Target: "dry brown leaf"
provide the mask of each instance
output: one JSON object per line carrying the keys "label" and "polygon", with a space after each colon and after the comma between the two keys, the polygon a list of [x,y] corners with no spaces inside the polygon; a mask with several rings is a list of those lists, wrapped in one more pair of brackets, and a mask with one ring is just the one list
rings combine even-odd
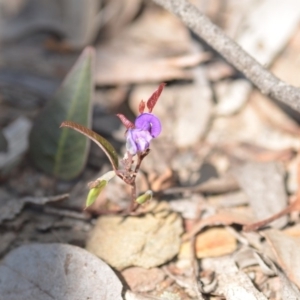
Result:
{"label": "dry brown leaf", "polygon": [[254,231],[266,226],[272,222],[284,216],[293,212],[295,212],[300,211],[300,198],[292,197],[292,203],[291,203],[283,209],[267,218],[260,221],[255,222],[250,224],[245,225],[243,228],[243,230],[247,232],[250,231]]}
{"label": "dry brown leaf", "polygon": [[154,290],[161,281],[165,278],[165,274],[162,270],[158,268],[146,269],[138,267],[134,267],[126,269],[122,273],[122,275],[132,291],[135,292],[148,292]]}
{"label": "dry brown leaf", "polygon": [[295,300],[300,299],[300,292],[296,285],[288,279],[284,273],[278,267],[277,272],[280,279],[282,288],[281,289],[281,299],[288,300]]}
{"label": "dry brown leaf", "polygon": [[104,5],[101,10],[97,18],[101,21],[101,25],[105,28],[102,28],[103,33],[106,37],[110,38],[115,35],[119,33],[126,25],[135,18],[141,8],[142,4],[142,0],[126,0],[122,1],[116,0],[107,0],[105,1],[101,1]]}
{"label": "dry brown leaf", "polygon": [[56,196],[48,197],[25,197],[20,199],[16,199],[9,197],[10,198],[5,197],[0,199],[1,206],[0,217],[0,223],[1,223],[5,220],[9,220],[13,219],[16,215],[20,213],[25,205],[28,204],[44,205],[49,202],[54,202],[63,200],[67,198],[68,198],[68,194],[65,194]]}
{"label": "dry brown leaf", "polygon": [[248,204],[248,200],[247,197],[243,191],[234,191],[236,192],[226,193],[227,194],[214,195],[206,197],[207,201],[209,205],[220,209],[223,208],[238,207],[243,206]]}
{"label": "dry brown leaf", "polygon": [[247,143],[242,143],[238,144],[228,144],[223,147],[224,152],[238,160],[245,161],[251,161],[264,162],[277,161],[288,162],[295,155],[295,151],[291,148],[279,150],[271,150],[264,147],[259,146]]}
{"label": "dry brown leaf", "polygon": [[185,234],[184,239],[185,240],[187,240],[194,236],[199,232],[206,227],[210,226],[227,225],[237,224],[240,225],[245,225],[251,223],[252,220],[253,222],[253,217],[246,213],[231,209],[232,210],[226,210],[220,211],[214,215],[211,216],[204,219],[202,219],[195,224],[191,231]]}
{"label": "dry brown leaf", "polygon": [[237,246],[237,242],[235,238],[229,231],[224,228],[211,228],[206,231],[197,235],[195,244],[196,256],[197,258],[212,257],[217,257],[232,253],[236,250]]}
{"label": "dry brown leaf", "polygon": [[249,94],[252,89],[250,82],[245,79],[239,79],[237,80],[232,80],[222,81],[215,84],[216,98],[218,102],[214,110],[215,114],[221,116],[228,116],[236,113],[242,109],[248,100]]}
{"label": "dry brown leaf", "polygon": [[218,81],[227,77],[233,76],[233,75],[235,72],[235,70],[227,63],[223,61],[213,61],[206,66],[206,73],[209,80],[213,82],[216,81]]}
{"label": "dry brown leaf", "polygon": [[291,237],[300,238],[300,224],[296,224],[296,225],[291,227],[287,227],[283,232],[289,236]]}
{"label": "dry brown leaf", "polygon": [[152,191],[157,191],[164,190],[171,187],[173,185],[174,181],[174,175],[173,171],[169,168],[166,168],[166,169],[162,174],[158,175],[154,173],[149,174],[149,181],[151,188]]}
{"label": "dry brown leaf", "polygon": [[227,256],[220,258],[206,258],[203,262],[203,269],[208,269],[215,270],[218,281],[217,291],[213,292],[226,298],[226,300],[239,300],[243,299],[260,300],[266,300],[267,298],[260,292],[256,289],[248,275],[238,269],[235,263],[232,258]]}
{"label": "dry brown leaf", "polygon": [[239,186],[235,178],[230,174],[226,174],[225,176],[218,178],[212,178],[194,187],[193,186],[193,191],[196,192],[206,193],[211,194],[218,194],[231,192],[239,190]]}
{"label": "dry brown leaf", "polygon": [[223,145],[246,143],[272,150],[279,150],[294,149],[296,150],[300,148],[300,142],[299,137],[270,125],[270,123],[263,119],[257,112],[256,108],[252,102],[248,102],[243,110],[234,116],[226,117],[218,117],[213,120],[210,131],[207,136],[207,142],[211,144],[219,147]]}
{"label": "dry brown leaf", "polygon": [[265,236],[273,252],[278,263],[290,280],[291,280],[300,288],[300,254],[299,250],[300,246],[300,239],[297,237],[291,237],[284,233],[274,229],[271,229],[264,232],[264,236]]}
{"label": "dry brown leaf", "polygon": [[108,42],[97,47],[96,72],[96,83],[100,85],[110,85],[131,83],[152,82],[161,82],[176,79],[193,79],[194,73],[184,68],[190,68],[209,58],[209,54],[200,52],[195,53],[189,33],[185,26],[174,16],[167,12],[159,8],[148,8],[136,21],[122,31],[113,39]]}
{"label": "dry brown leaf", "polygon": [[[262,163],[252,162],[234,168],[233,172],[237,180],[249,199],[250,205],[257,220],[265,219],[286,208],[287,202],[287,194],[286,196],[284,177],[285,175],[283,166],[275,162]],[[282,227],[286,224],[288,220],[286,216],[284,216],[272,223],[272,226]]]}
{"label": "dry brown leaf", "polygon": [[[137,83],[154,82],[169,81],[177,79],[182,79],[189,80],[193,79],[194,75],[192,71],[184,68],[193,67],[207,60],[207,55],[202,53],[189,54],[184,57],[159,58],[151,57],[146,58],[132,57],[128,57],[119,54],[116,50],[111,49],[107,48],[97,49],[96,82],[99,85],[115,85]],[[185,66],[181,63],[185,61]],[[127,71],[131,69],[131,73]]]}
{"label": "dry brown leaf", "polygon": [[300,128],[296,121],[295,121],[267,97],[256,90],[254,90],[250,96],[250,100],[252,104],[256,110],[257,114],[265,121],[273,127],[286,132],[290,134],[298,136],[300,132]]}
{"label": "dry brown leaf", "polygon": [[[246,231],[250,231],[257,230],[260,228],[265,226],[276,220],[280,219],[281,217],[285,216],[290,213],[300,211],[300,164],[298,160],[297,167],[297,181],[298,189],[295,195],[291,197],[291,203],[287,206],[270,216],[260,221],[244,226],[244,230]],[[299,156],[298,159],[299,161]]]}
{"label": "dry brown leaf", "polygon": [[272,66],[271,70],[280,78],[291,85],[298,86],[300,85],[299,75],[299,62],[298,57],[300,49],[300,28],[298,25],[297,31],[287,45],[283,52],[276,60]]}
{"label": "dry brown leaf", "polygon": [[190,197],[190,195],[186,197],[180,198],[175,198],[169,201],[168,202],[172,210],[172,211],[180,213],[184,220],[184,224],[187,232],[192,225],[193,225],[195,220],[199,217],[199,212],[205,200],[200,194],[192,194]]}
{"label": "dry brown leaf", "polygon": [[[296,0],[290,0],[280,3],[276,0],[270,0],[266,1],[259,1],[251,4],[238,28],[239,32],[235,39],[240,46],[263,65],[267,65],[271,64],[273,60],[284,47],[294,32],[298,25],[300,14],[300,3]],[[277,19],[281,20],[280,25]]]}
{"label": "dry brown leaf", "polygon": [[[275,292],[278,289],[272,286],[272,280],[270,280],[270,276],[274,277],[275,274],[280,278],[281,284],[280,288],[281,299],[289,300],[293,300],[300,299],[300,293],[298,289],[286,276],[283,271],[266,256],[261,253],[256,251],[252,248],[246,248],[242,249],[234,255],[234,258],[240,268],[243,269],[254,265],[259,264],[260,268],[264,275],[269,277],[268,283],[263,290],[263,291],[268,293],[270,289]],[[257,274],[256,275],[256,285],[261,286],[258,281]],[[262,283],[266,279],[262,277]]]}

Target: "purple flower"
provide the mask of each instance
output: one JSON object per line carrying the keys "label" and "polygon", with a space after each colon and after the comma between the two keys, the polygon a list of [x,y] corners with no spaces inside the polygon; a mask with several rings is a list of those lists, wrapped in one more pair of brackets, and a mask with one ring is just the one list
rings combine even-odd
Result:
{"label": "purple flower", "polygon": [[161,123],[159,119],[154,115],[150,113],[143,113],[137,117],[135,121],[135,128],[148,131],[153,138],[157,137],[160,134],[161,130]]}
{"label": "purple flower", "polygon": [[159,119],[154,115],[150,113],[143,113],[137,117],[135,121],[135,128],[131,129],[128,129],[127,133],[126,146],[127,151],[132,155],[134,155],[139,152],[143,152],[149,148],[151,140],[159,135],[161,131],[161,123]]}

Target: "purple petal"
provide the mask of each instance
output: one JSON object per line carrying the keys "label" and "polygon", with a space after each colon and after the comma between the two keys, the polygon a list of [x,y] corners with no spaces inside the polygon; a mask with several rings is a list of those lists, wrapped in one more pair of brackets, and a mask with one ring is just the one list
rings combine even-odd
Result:
{"label": "purple petal", "polygon": [[133,138],[135,141],[136,145],[138,149],[138,151],[140,151],[142,152],[149,148],[150,144],[150,142],[152,139],[153,138],[149,132],[149,131],[142,130],[138,129],[135,129],[133,132]]}
{"label": "purple petal", "polygon": [[133,129],[129,129],[126,134],[127,135],[126,144],[126,148],[128,152],[132,155],[135,155],[136,154],[138,149],[137,150],[137,146],[134,140],[132,132],[135,130]]}
{"label": "purple petal", "polygon": [[150,142],[153,138],[150,133],[149,131],[136,128],[134,129],[129,129],[127,132],[126,137],[127,135],[126,144],[126,148],[128,152],[132,155],[134,155],[138,152],[142,152],[148,149],[150,145]]}
{"label": "purple petal", "polygon": [[142,114],[136,118],[135,123],[135,127],[139,129],[148,131],[151,135],[151,136],[155,138],[156,137],[160,134],[161,130],[161,123],[159,119],[154,115],[149,113],[144,113]]}

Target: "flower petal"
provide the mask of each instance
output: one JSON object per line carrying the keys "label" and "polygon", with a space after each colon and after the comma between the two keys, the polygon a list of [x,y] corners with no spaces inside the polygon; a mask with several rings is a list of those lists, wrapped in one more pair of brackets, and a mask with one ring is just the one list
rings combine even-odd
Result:
{"label": "flower petal", "polygon": [[159,119],[154,115],[149,113],[144,113],[142,114],[136,118],[135,123],[135,127],[139,129],[148,131],[151,135],[151,136],[155,138],[156,137],[160,134],[161,130],[161,123]]}
{"label": "flower petal", "polygon": [[136,144],[138,148],[138,150],[142,152],[148,149],[150,145],[150,141],[152,140],[152,137],[148,131],[140,131],[138,136],[136,140]]}
{"label": "flower petal", "polygon": [[126,134],[127,138],[126,139],[126,149],[131,155],[135,155],[136,154],[138,150],[137,146],[133,137],[133,133],[134,129],[129,129]]}
{"label": "flower petal", "polygon": [[134,141],[137,148],[137,152],[142,152],[149,148],[150,144],[150,142],[153,138],[149,132],[150,131],[138,129],[137,128],[133,130],[132,131],[132,137]]}

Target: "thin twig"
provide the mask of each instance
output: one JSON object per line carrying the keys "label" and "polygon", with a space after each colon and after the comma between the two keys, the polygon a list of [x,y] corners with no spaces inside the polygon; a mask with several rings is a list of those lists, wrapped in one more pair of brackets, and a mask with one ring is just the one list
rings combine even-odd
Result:
{"label": "thin twig", "polygon": [[49,214],[57,215],[66,217],[71,218],[82,220],[88,220],[92,217],[90,215],[84,212],[77,212],[69,210],[65,210],[60,208],[46,206],[43,208],[43,212]]}
{"label": "thin twig", "polygon": [[137,157],[137,161],[134,171],[133,175],[135,179],[135,177],[136,177],[139,170],[141,164],[144,157],[140,154],[138,152]]}
{"label": "thin twig", "polygon": [[136,188],[136,177],[139,171],[140,167],[141,164],[144,158],[148,155],[149,151],[147,151],[143,153],[142,154],[138,153],[137,158],[137,162],[132,175],[131,178],[131,180],[129,184],[131,185],[131,201],[128,211],[129,215],[130,214],[136,210],[139,205],[136,202],[136,193],[137,195]]}
{"label": "thin twig", "polygon": [[186,0],[153,0],[153,1],[179,17],[185,25],[195,32],[198,36],[219,53],[231,64],[238,70],[244,74],[262,93],[278,100],[290,106],[300,112],[300,89],[287,84],[279,79],[266,69],[236,43],[225,34],[219,27],[214,24],[194,6]]}
{"label": "thin twig", "polygon": [[135,205],[136,201],[135,203],[136,197],[136,186],[135,179],[131,185],[131,202],[129,207],[129,211],[128,212],[130,213],[134,211]]}

